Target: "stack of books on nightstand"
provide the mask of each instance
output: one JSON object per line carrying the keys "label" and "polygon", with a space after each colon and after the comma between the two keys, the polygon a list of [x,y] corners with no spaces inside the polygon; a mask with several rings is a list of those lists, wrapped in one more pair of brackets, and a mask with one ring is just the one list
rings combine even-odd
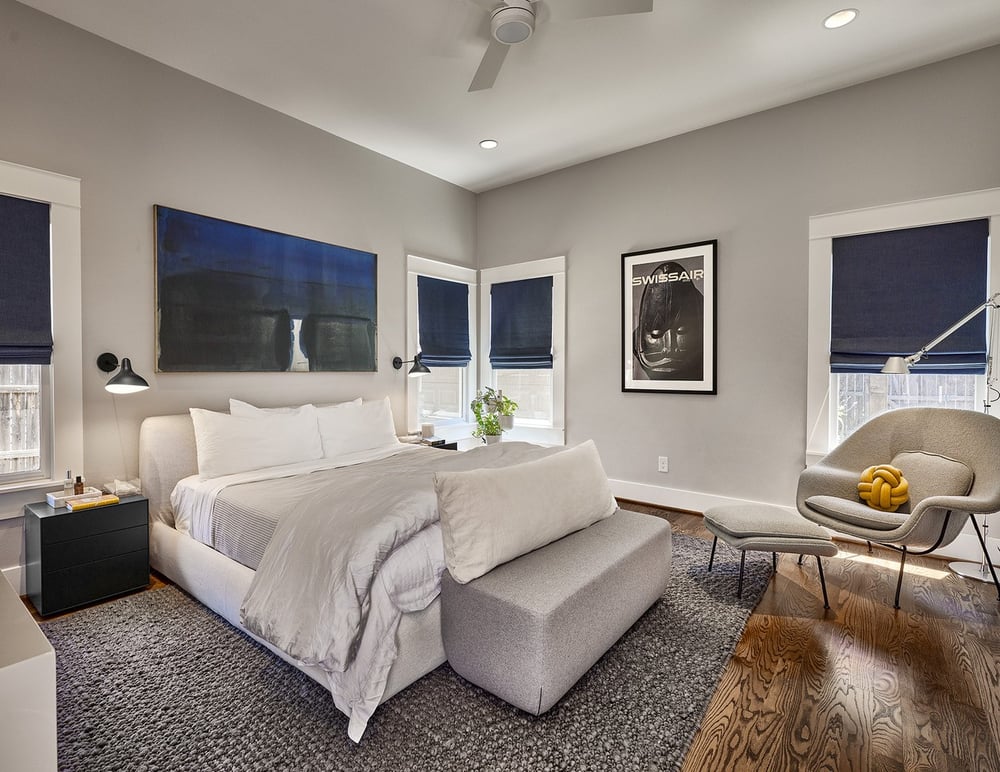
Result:
{"label": "stack of books on nightstand", "polygon": [[71,511],[75,511],[121,503],[119,497],[113,494],[107,494],[94,497],[74,497],[74,500],[67,502],[67,508]]}
{"label": "stack of books on nightstand", "polygon": [[114,504],[118,504],[120,500],[118,496],[111,494],[106,495],[96,488],[86,488],[83,494],[71,495],[60,495],[56,493],[47,493],[47,503],[54,508],[65,507],[71,511],[75,511]]}

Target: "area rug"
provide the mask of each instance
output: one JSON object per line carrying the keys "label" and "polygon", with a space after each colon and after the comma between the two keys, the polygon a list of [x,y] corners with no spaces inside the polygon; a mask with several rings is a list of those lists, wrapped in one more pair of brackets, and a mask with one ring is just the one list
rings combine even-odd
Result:
{"label": "area rug", "polygon": [[144,592],[42,624],[57,653],[59,768],[65,770],[235,771],[240,770],[391,770],[678,770],[719,678],[771,574],[770,555],[749,553],[742,601],[735,598],[738,557],[724,550],[717,557],[714,571],[707,573],[709,542],[675,534],[672,579],[668,591],[553,709],[539,718],[525,714],[465,681],[445,664],[378,708],[359,746],[346,737],[347,722],[324,689],[173,586]]}

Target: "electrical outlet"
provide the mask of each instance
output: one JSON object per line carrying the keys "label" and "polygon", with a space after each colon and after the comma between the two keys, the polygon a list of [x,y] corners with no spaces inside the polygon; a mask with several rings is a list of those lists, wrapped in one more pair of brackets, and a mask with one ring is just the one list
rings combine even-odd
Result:
{"label": "electrical outlet", "polygon": [[668,457],[664,456],[658,456],[658,471],[664,473],[669,471]]}

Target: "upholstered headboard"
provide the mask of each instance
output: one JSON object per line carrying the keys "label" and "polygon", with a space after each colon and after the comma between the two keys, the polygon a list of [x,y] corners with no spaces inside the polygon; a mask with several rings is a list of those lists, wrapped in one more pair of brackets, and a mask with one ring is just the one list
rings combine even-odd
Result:
{"label": "upholstered headboard", "polygon": [[179,415],[153,416],[144,419],[141,425],[139,441],[139,470],[144,495],[149,499],[149,510],[152,518],[162,520],[172,525],[174,521],[169,497],[178,480],[198,472],[196,443],[192,419],[188,413]]}

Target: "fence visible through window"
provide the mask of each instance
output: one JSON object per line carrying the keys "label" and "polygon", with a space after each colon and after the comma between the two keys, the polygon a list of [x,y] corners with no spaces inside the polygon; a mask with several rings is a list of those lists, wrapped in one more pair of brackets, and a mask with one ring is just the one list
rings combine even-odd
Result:
{"label": "fence visible through window", "polygon": [[28,473],[39,471],[41,462],[40,455],[40,387],[41,365],[0,365],[0,475]]}
{"label": "fence visible through window", "polygon": [[906,407],[942,407],[974,410],[978,407],[976,399],[976,375],[917,374],[893,375],[870,373],[841,373],[836,375],[837,383],[837,443],[842,441],[868,420],[890,410]]}

